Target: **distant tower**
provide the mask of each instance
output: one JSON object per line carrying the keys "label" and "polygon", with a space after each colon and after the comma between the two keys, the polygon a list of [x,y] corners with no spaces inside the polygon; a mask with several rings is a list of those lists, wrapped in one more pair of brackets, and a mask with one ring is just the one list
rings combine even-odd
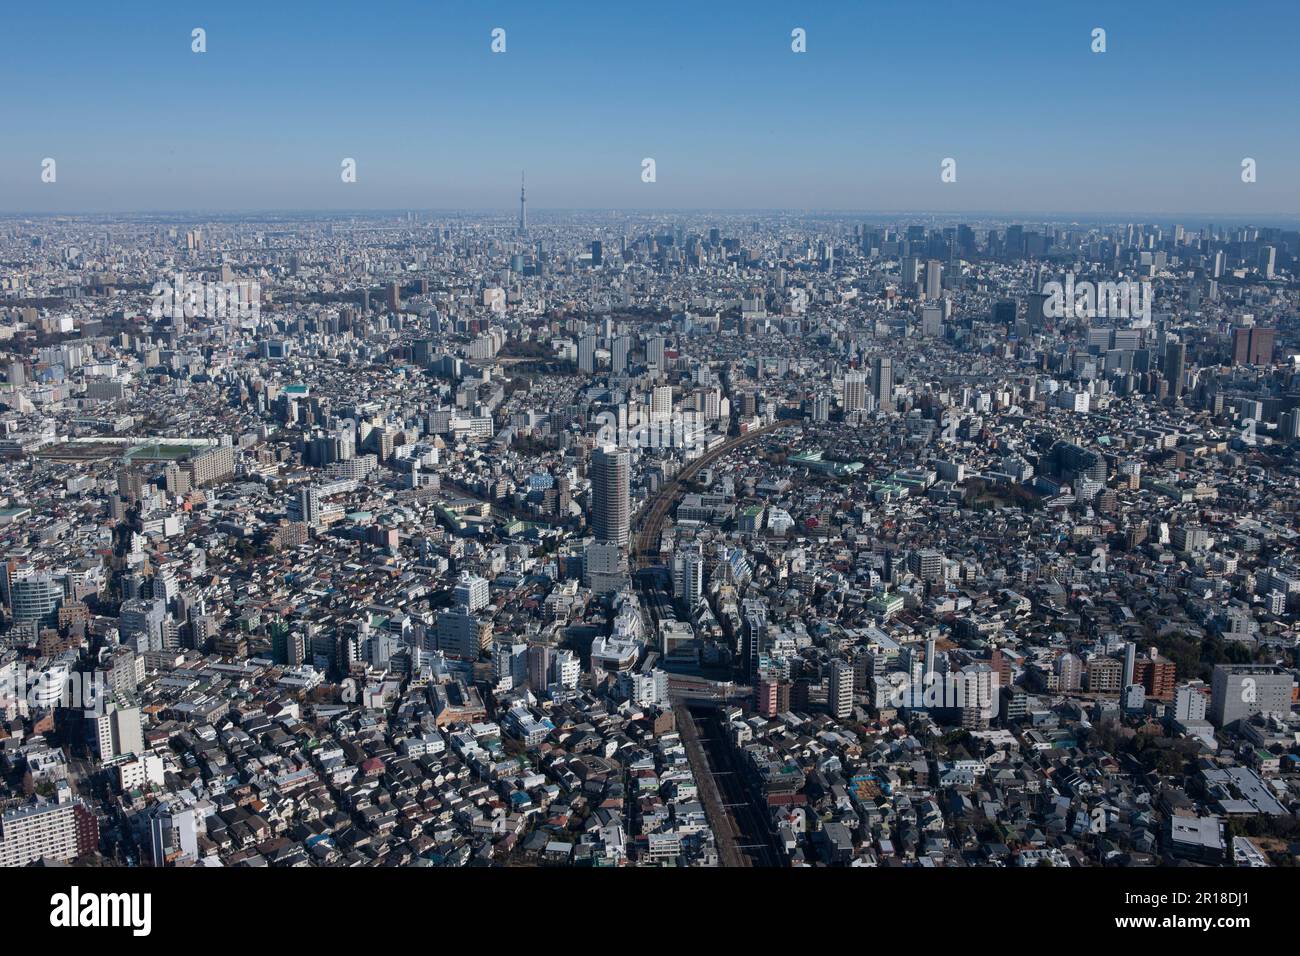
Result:
{"label": "distant tower", "polygon": [[527,235],[527,219],[526,204],[525,181],[524,173],[521,171],[521,181],[520,204],[518,230],[520,235]]}
{"label": "distant tower", "polygon": [[1169,401],[1175,405],[1181,398],[1184,387],[1183,383],[1186,361],[1186,343],[1172,341],[1167,344],[1164,359],[1164,376],[1169,384]]}
{"label": "distant tower", "polygon": [[875,395],[877,409],[884,411],[893,411],[893,388],[894,382],[892,358],[881,356],[877,356],[873,361],[873,388]]}

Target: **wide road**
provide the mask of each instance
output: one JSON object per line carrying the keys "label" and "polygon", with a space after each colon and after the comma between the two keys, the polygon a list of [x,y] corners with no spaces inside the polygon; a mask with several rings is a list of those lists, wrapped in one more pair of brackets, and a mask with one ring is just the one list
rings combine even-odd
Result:
{"label": "wide road", "polygon": [[728,440],[711,451],[689,463],[651,499],[647,500],[639,514],[639,528],[635,541],[635,561],[638,568],[647,567],[657,563],[659,542],[664,520],[689,481],[702,469],[730,451],[783,427],[800,424],[792,421],[778,421]]}

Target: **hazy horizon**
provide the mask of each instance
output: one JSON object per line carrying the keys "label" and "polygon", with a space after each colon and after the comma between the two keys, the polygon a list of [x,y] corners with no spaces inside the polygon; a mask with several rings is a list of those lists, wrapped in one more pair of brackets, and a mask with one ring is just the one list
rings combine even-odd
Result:
{"label": "hazy horizon", "polygon": [[[1014,0],[989,9],[942,3],[920,15],[900,5],[803,11],[766,3],[588,9],[568,18],[522,3],[452,8],[395,0],[366,8],[326,3],[308,13],[236,1],[214,10],[103,8],[81,1],[59,7],[21,6],[10,12],[0,80],[13,91],[0,161],[0,211],[10,214],[199,210],[511,210],[526,169],[531,209],[900,211],[1006,215],[1187,215],[1300,218],[1300,111],[1289,93],[1300,6],[1268,0],[1243,17],[1204,0],[1050,5]],[[940,182],[941,161],[956,159],[956,182]],[[793,29],[806,30],[806,53],[791,51]],[[192,52],[191,30],[205,29],[206,52]],[[1106,52],[1091,51],[1093,29],[1106,29]],[[492,30],[505,29],[505,53],[492,53]],[[340,180],[344,159],[356,160],[356,182]],[[41,181],[42,161],[57,162],[56,182]],[[1240,179],[1245,157],[1257,163],[1256,182]],[[655,182],[641,181],[645,158],[655,159]]]}
{"label": "hazy horizon", "polygon": [[[748,215],[893,220],[908,216],[944,219],[993,220],[1114,224],[1121,222],[1181,225],[1190,229],[1222,223],[1269,227],[1300,223],[1300,214],[1219,214],[1200,212],[1104,211],[998,210],[860,209],[683,207],[679,208],[633,207],[535,207],[529,202],[528,217],[535,226],[552,217],[591,215],[639,217],[692,216],[739,216]],[[131,209],[42,211],[32,210],[0,211],[0,220],[63,218],[83,219],[195,219],[232,220],[264,218],[326,218],[402,216],[464,216],[497,217],[514,222],[519,212],[517,207],[398,207],[367,209],[329,208],[171,209]]]}

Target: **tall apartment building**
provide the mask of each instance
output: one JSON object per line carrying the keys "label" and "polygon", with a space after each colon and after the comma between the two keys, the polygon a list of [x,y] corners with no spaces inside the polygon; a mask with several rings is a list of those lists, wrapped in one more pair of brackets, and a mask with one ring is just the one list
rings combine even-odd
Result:
{"label": "tall apartment building", "polygon": [[925,293],[926,299],[932,301],[938,299],[942,292],[942,264],[937,260],[932,259],[927,261],[925,269]]}
{"label": "tall apartment building", "polygon": [[613,446],[605,446],[594,451],[591,458],[592,508],[592,528],[597,541],[613,543],[626,548],[630,539],[630,457],[628,452]]}
{"label": "tall apartment building", "polygon": [[155,804],[150,821],[150,850],[154,867],[173,866],[197,862],[199,858],[198,836],[202,827],[194,808],[176,808],[163,804]]}
{"label": "tall apartment building", "polygon": [[927,583],[941,583],[944,579],[945,564],[943,555],[940,551],[933,549],[924,549],[912,552],[908,555],[908,570]]}
{"label": "tall apartment building", "polygon": [[561,650],[555,656],[553,664],[553,671],[554,683],[567,688],[576,688],[581,672],[581,662],[579,657],[570,650]]}
{"label": "tall apartment building", "polygon": [[843,408],[846,413],[865,409],[867,405],[867,376],[861,372],[854,371],[846,373],[844,378],[842,396]]}
{"label": "tall apartment building", "polygon": [[666,341],[664,337],[656,335],[649,338],[646,344],[646,359],[647,365],[653,366],[659,371],[664,370],[665,349]]}
{"label": "tall apartment building", "polygon": [[1114,658],[1108,657],[1094,657],[1088,663],[1086,671],[1088,690],[1095,694],[1119,694],[1123,684],[1124,672],[1124,666],[1122,662]]}
{"label": "tall apartment building", "polygon": [[686,550],[678,553],[674,556],[672,569],[674,597],[683,602],[688,609],[694,609],[703,592],[704,557],[699,550]]}
{"label": "tall apartment building", "polygon": [[1216,665],[1212,676],[1210,720],[1217,727],[1228,727],[1257,713],[1288,713],[1291,709],[1293,680],[1290,673],[1281,668],[1264,665]]}
{"label": "tall apartment building", "polygon": [[453,590],[453,598],[456,605],[463,608],[472,613],[488,605],[490,598],[490,584],[485,578],[464,573],[457,582]]}
{"label": "tall apartment building", "polygon": [[78,800],[55,803],[43,803],[21,806],[0,815],[0,867],[19,867],[40,860],[67,862],[98,849],[98,827],[94,815]]}
{"label": "tall apartment building", "polygon": [[578,344],[578,366],[580,371],[589,375],[594,374],[596,367],[596,357],[597,335],[588,333],[582,336]]}
{"label": "tall apartment building", "polygon": [[182,468],[189,473],[191,487],[201,487],[215,483],[233,475],[235,470],[235,456],[233,446],[218,446],[204,451],[192,457],[182,464]]}
{"label": "tall apartment building", "polygon": [[621,335],[614,340],[611,352],[611,373],[619,373],[627,371],[632,348],[632,337],[627,335]]}
{"label": "tall apartment building", "polygon": [[1176,663],[1159,655],[1157,649],[1151,648],[1149,654],[1137,658],[1134,667],[1134,682],[1142,685],[1145,689],[1147,697],[1169,702],[1174,697],[1177,675]]}
{"label": "tall apartment building", "polygon": [[319,488],[315,486],[308,486],[299,491],[296,499],[298,519],[310,527],[316,527],[320,525],[322,510],[321,496]]}
{"label": "tall apartment building", "polygon": [[89,721],[90,742],[101,760],[107,761],[119,756],[130,754],[140,755],[145,752],[140,708],[109,700],[105,707],[105,712]]}
{"label": "tall apartment building", "polygon": [[777,716],[778,710],[779,676],[772,674],[760,676],[754,685],[755,707],[760,715],[770,718]]}
{"label": "tall apartment building", "polygon": [[848,718],[852,711],[854,678],[852,665],[842,660],[837,660],[831,663],[828,699],[828,708],[831,714],[838,719]]}

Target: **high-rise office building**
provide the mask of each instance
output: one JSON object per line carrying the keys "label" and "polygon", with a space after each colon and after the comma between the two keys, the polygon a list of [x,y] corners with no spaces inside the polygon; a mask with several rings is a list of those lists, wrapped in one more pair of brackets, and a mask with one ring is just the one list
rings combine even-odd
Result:
{"label": "high-rise office building", "polygon": [[1047,325],[1053,316],[1049,313],[1051,300],[1051,296],[1044,292],[1039,291],[1030,293],[1026,298],[1027,304],[1025,320],[1030,329],[1041,329]]}
{"label": "high-rise office building", "polygon": [[931,259],[926,262],[925,281],[925,295],[927,300],[936,300],[941,296],[942,288],[942,265],[939,260]]}
{"label": "high-rise office building", "polygon": [[1212,677],[1210,719],[1215,726],[1222,728],[1231,726],[1258,713],[1290,713],[1293,681],[1290,673],[1284,669],[1265,665],[1215,665]]}
{"label": "high-rise office building", "polygon": [[139,755],[144,753],[141,713],[139,707],[109,701],[103,714],[90,720],[90,742],[100,759],[105,761],[127,754]]}
{"label": "high-rise office building", "polygon": [[939,305],[924,307],[921,312],[921,334],[926,337],[940,337],[943,333],[943,310]]}
{"label": "high-rise office building", "polygon": [[1269,328],[1247,327],[1239,327],[1233,329],[1233,365],[1271,365],[1275,336],[1275,330]]}
{"label": "high-rise office building", "polygon": [[1292,441],[1300,438],[1300,407],[1289,412],[1281,412],[1278,417],[1278,436],[1280,440]]}
{"label": "high-rise office building", "polygon": [[664,366],[665,340],[663,336],[656,335],[649,338],[646,347],[646,363],[651,366],[662,372]]}
{"label": "high-rise office building", "polygon": [[611,373],[627,372],[632,345],[632,336],[621,335],[614,340],[611,352]]}
{"label": "high-rise office building", "polygon": [[873,362],[873,388],[877,409],[888,411],[893,411],[893,388],[894,380],[892,358],[877,355]]}
{"label": "high-rise office building", "polygon": [[1208,710],[1208,700],[1204,692],[1204,683],[1199,681],[1178,685],[1175,690],[1173,710],[1174,719],[1181,722],[1205,720]]}
{"label": "high-rise office building", "polygon": [[920,271],[920,262],[916,257],[904,255],[900,261],[900,284],[903,289],[911,289],[917,285]]}
{"label": "high-rise office building", "polygon": [[64,588],[62,583],[52,575],[41,573],[18,578],[9,585],[9,598],[13,620],[17,622],[30,622],[43,620],[53,614],[64,597]]}
{"label": "high-rise office building", "polygon": [[491,621],[477,617],[464,606],[460,606],[439,612],[437,619],[437,649],[449,655],[469,660],[477,660],[480,654],[489,644],[492,633]]}
{"label": "high-rise office building", "polygon": [[627,557],[624,546],[616,542],[596,540],[588,544],[584,551],[584,584],[597,594],[609,594],[626,588],[629,582]]}
{"label": "high-rise office building", "polygon": [[528,684],[535,691],[543,690],[550,685],[550,676],[554,654],[553,648],[549,645],[539,644],[528,645],[527,656]]}
{"label": "high-rise office building", "polygon": [[596,367],[596,350],[597,338],[594,333],[586,333],[579,339],[578,354],[578,362],[579,370],[585,374],[594,374]]}
{"label": "high-rise office building", "polygon": [[1276,249],[1272,246],[1266,246],[1259,250],[1258,265],[1259,270],[1266,279],[1273,279],[1276,263]]}
{"label": "high-rise office building", "polygon": [[1165,350],[1163,374],[1168,384],[1170,402],[1176,402],[1180,399],[1183,392],[1183,382],[1185,370],[1186,343],[1178,341],[1168,343]]}

